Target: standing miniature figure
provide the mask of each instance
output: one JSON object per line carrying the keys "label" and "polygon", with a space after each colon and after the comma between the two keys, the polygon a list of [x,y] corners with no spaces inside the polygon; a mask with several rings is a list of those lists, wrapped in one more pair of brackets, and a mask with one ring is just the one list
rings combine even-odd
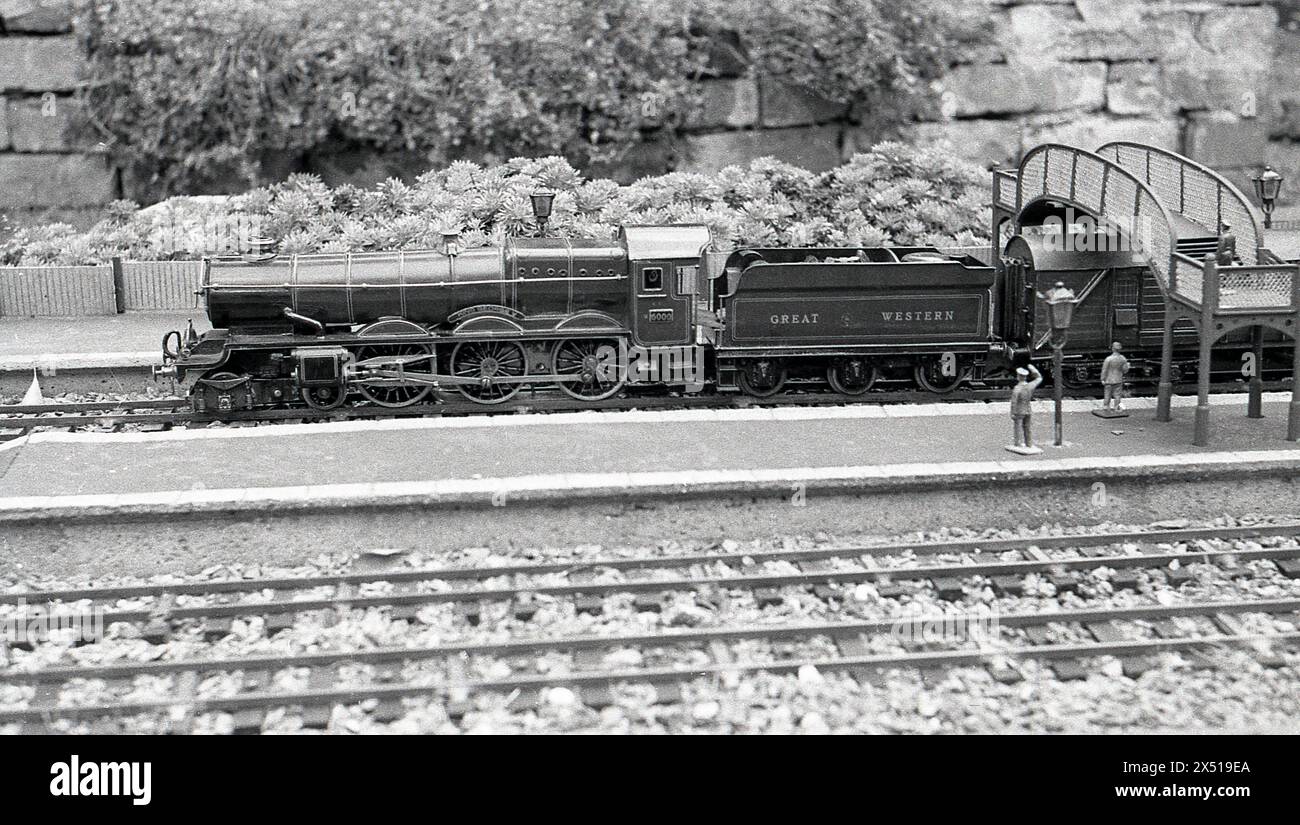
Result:
{"label": "standing miniature figure", "polygon": [[1042,382],[1043,377],[1039,370],[1032,363],[1016,370],[1017,384],[1012,390],[1010,401],[1010,413],[1013,424],[1014,445],[1006,446],[1007,450],[1024,455],[1037,454],[1042,452],[1041,448],[1035,447],[1033,443],[1031,426],[1033,393]]}
{"label": "standing miniature figure", "polygon": [[1231,231],[1231,226],[1227,223],[1221,223],[1220,234],[1216,247],[1216,265],[1221,266],[1230,266],[1238,262],[1235,236]]}
{"label": "standing miniature figure", "polygon": [[1113,342],[1111,348],[1112,352],[1103,362],[1101,369],[1101,380],[1104,392],[1103,405],[1101,412],[1102,417],[1118,417],[1124,414],[1122,404],[1124,379],[1130,366],[1127,358],[1121,354],[1122,346],[1120,342]]}

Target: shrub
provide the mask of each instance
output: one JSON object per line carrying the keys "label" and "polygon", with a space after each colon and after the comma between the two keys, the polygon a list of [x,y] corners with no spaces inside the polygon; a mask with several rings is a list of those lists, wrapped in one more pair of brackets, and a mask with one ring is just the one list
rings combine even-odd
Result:
{"label": "shrub", "polygon": [[992,19],[983,3],[965,5],[941,0],[772,0],[739,4],[731,0],[703,0],[702,15],[716,28],[735,28],[759,72],[807,89],[829,100],[847,103],[861,98],[890,99],[895,110],[905,108],[903,104],[928,97],[931,83],[940,78],[965,48],[988,41],[992,35]]}
{"label": "shrub", "polygon": [[79,0],[77,29],[87,55],[86,104],[87,120],[138,188],[162,197],[216,184],[225,191],[262,183],[261,159],[333,147],[358,147],[423,156],[432,167],[463,158],[493,165],[513,156],[563,155],[579,168],[617,161],[649,133],[670,144],[678,127],[699,104],[698,84],[716,31],[738,31],[758,71],[838,100],[873,99],[873,113],[902,111],[899,100],[923,99],[963,42],[987,35],[976,13],[931,0],[774,0],[757,4],[724,0],[248,0]]}
{"label": "shrub", "polygon": [[669,124],[686,110],[703,57],[688,48],[688,0],[511,0],[370,0],[121,0],[81,5],[77,26],[89,60],[87,102],[92,122],[135,176],[170,195],[213,175],[233,174],[250,183],[257,178],[256,160],[263,151],[303,151],[331,142],[424,153],[435,166],[464,156],[499,161],[516,154],[562,153],[581,164],[608,159],[640,138],[643,94],[654,93]]}
{"label": "shrub", "polygon": [[175,198],[142,212],[129,202],[116,203],[108,216],[83,236],[60,224],[20,231],[0,251],[6,263],[85,263],[105,260],[115,254],[142,259],[194,256],[222,249],[211,247],[238,225],[278,243],[281,253],[292,254],[436,247],[442,230],[459,229],[464,247],[501,244],[506,238],[534,231],[528,194],[543,186],[558,192],[547,230],[559,236],[612,238],[622,223],[706,223],[723,243],[740,244],[855,246],[878,245],[974,245],[985,240],[988,223],[986,172],[935,149],[917,149],[900,143],[882,143],[838,168],[819,175],[766,157],[710,175],[675,172],[622,186],[605,179],[586,180],[563,158],[514,159],[491,167],[460,160],[422,175],[411,185],[392,179],[369,191],[352,186],[328,187],[315,176],[304,174],[224,200]]}

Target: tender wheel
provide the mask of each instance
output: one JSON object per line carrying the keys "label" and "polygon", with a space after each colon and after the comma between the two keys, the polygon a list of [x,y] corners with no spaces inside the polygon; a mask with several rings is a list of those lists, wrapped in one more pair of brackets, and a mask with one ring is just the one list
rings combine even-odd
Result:
{"label": "tender wheel", "polygon": [[462,342],[453,350],[451,362],[452,373],[458,377],[475,379],[477,383],[459,385],[460,392],[474,402],[484,404],[498,404],[507,401],[519,392],[522,387],[522,383],[500,383],[496,379],[526,375],[527,362],[526,353],[520,344],[506,341]]}
{"label": "tender wheel", "polygon": [[877,380],[878,372],[876,368],[862,359],[847,359],[833,363],[827,370],[827,380],[832,389],[837,393],[853,396],[862,395],[869,391]]}
{"label": "tender wheel", "polygon": [[763,398],[772,396],[780,392],[784,385],[787,377],[787,369],[777,361],[765,359],[742,365],[738,368],[737,381],[742,391],[751,396]]}
{"label": "tender wheel", "polygon": [[958,367],[955,375],[945,375],[943,369],[943,359],[934,357],[916,366],[914,376],[917,384],[931,393],[944,394],[952,392],[968,379],[970,375],[969,369]]}
{"label": "tender wheel", "polygon": [[558,375],[578,375],[582,380],[558,382],[561,391],[573,398],[586,401],[598,401],[615,395],[623,387],[623,382],[619,379],[617,358],[618,342],[614,339],[568,339],[557,343],[552,355],[552,371]]}
{"label": "tender wheel", "polygon": [[308,406],[315,410],[322,411],[329,411],[339,408],[345,403],[347,395],[340,387],[332,386],[328,387],[310,387],[301,389],[301,396]]}

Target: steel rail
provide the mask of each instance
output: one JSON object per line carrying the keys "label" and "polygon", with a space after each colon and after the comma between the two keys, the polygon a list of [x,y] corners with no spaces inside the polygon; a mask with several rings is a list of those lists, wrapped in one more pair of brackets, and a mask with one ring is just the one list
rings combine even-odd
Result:
{"label": "steel rail", "polygon": [[1133,559],[1139,567],[1157,560],[1195,560],[1198,555],[1207,559],[1229,557],[1250,560],[1300,555],[1300,548],[1249,551],[1215,551],[1157,556],[1094,557],[1064,560],[992,562],[970,565],[939,565],[904,568],[868,568],[797,573],[755,573],[730,576],[705,576],[608,582],[525,585],[517,587],[470,588],[459,590],[393,593],[383,595],[363,596],[349,593],[325,598],[272,600],[260,602],[227,602],[179,607],[106,610],[102,615],[105,622],[139,622],[151,619],[179,620],[209,618],[232,618],[252,614],[284,614],[336,609],[363,609],[375,607],[510,601],[524,594],[564,597],[697,590],[703,587],[722,589],[734,587],[758,588],[907,580],[936,577],[988,575],[1035,570],[1051,570],[1059,566],[1080,570],[1107,566],[1117,558]]}
{"label": "steel rail", "polygon": [[1300,598],[1268,600],[1234,600],[1218,602],[1191,602],[1175,605],[1143,605],[996,614],[977,610],[910,614],[866,620],[676,629],[645,633],[518,638],[501,641],[450,641],[418,647],[380,647],[350,651],[325,651],[289,654],[263,654],[203,659],[178,659],[80,666],[58,666],[29,671],[0,670],[0,684],[60,683],[77,678],[114,680],[142,675],[277,670],[289,668],[322,668],[344,663],[374,664],[421,661],[462,655],[485,656],[644,646],[706,645],[710,642],[761,639],[779,641],[818,636],[841,638],[889,632],[897,627],[966,618],[994,620],[1001,627],[1020,628],[1058,623],[1090,623],[1260,612],[1277,615],[1300,612]]}
{"label": "steel rail", "polygon": [[622,683],[650,683],[680,682],[727,674],[754,673],[791,674],[809,665],[825,672],[869,670],[903,666],[921,668],[984,663],[995,660],[1044,658],[1048,659],[1138,655],[1172,651],[1247,645],[1263,642],[1300,642],[1299,631],[1276,634],[1219,634],[1188,638],[1136,640],[1119,642],[1042,645],[996,650],[962,650],[795,659],[778,661],[722,663],[676,668],[665,667],[606,671],[580,671],[557,675],[534,675],[434,684],[406,684],[275,692],[260,691],[223,697],[189,698],[121,703],[0,709],[0,724],[51,721],[55,719],[88,719],[169,711],[180,706],[192,713],[346,704],[468,692],[506,692],[555,686],[612,686]]}
{"label": "steel rail", "polygon": [[17,404],[13,405],[0,405],[0,415],[28,415],[53,414],[69,411],[81,413],[86,412],[143,409],[176,409],[190,406],[188,399],[176,397],[168,397],[159,399],[146,399],[126,401],[74,402],[30,405]]}
{"label": "steel rail", "polygon": [[96,426],[114,426],[124,424],[159,424],[175,426],[193,420],[187,414],[170,412],[160,413],[107,413],[100,415],[66,415],[50,417],[38,416],[27,416],[4,419],[0,419],[0,429],[72,428]]}
{"label": "steel rail", "polygon": [[[0,605],[24,602],[64,603],[77,601],[300,589],[385,582],[397,584],[436,580],[452,581],[522,575],[558,575],[598,569],[624,570],[673,568],[750,559],[756,564],[768,561],[817,561],[835,558],[893,556],[909,552],[925,556],[979,552],[996,553],[1029,549],[1068,549],[1132,543],[1140,547],[1153,544],[1257,538],[1300,537],[1300,522],[1229,527],[1183,528],[1005,538],[967,539],[933,542],[897,542],[873,545],[604,558],[475,567],[462,566],[376,572],[217,580],[176,584],[149,584],[0,592]],[[1174,553],[995,562],[982,563],[991,570],[1004,573],[1029,572],[1059,565],[1065,569],[1085,569],[1101,565],[1130,567],[1181,559],[1232,557],[1254,559],[1283,558],[1300,553],[1300,548],[1267,548],[1251,551],[1194,551]],[[965,565],[871,569],[866,572],[885,577],[914,570],[929,574],[981,566]]]}

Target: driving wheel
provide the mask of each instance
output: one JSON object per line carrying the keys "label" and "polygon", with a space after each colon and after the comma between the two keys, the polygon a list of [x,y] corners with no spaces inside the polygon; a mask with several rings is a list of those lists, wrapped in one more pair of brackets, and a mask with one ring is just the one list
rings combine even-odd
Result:
{"label": "driving wheel", "polygon": [[500,382],[502,378],[522,377],[527,372],[527,355],[519,343],[506,341],[460,342],[453,351],[451,361],[452,373],[457,377],[474,379],[475,383],[458,385],[460,392],[474,402],[487,405],[503,403],[516,395],[524,385],[518,382]]}

